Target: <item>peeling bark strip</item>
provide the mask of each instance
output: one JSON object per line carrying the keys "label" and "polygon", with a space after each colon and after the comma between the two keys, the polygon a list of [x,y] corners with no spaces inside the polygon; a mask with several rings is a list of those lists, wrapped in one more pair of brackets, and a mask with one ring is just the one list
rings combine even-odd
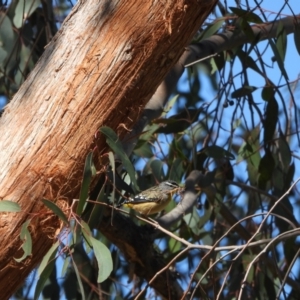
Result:
{"label": "peeling bark strip", "polygon": [[[0,289],[2,293],[2,299],[7,299],[17,288],[29,273],[38,263],[52,244],[59,223],[40,202],[43,197],[54,201],[63,200],[69,201],[78,196],[84,161],[89,149],[94,146],[93,137],[98,128],[104,125],[111,127],[123,136],[126,128],[131,128],[144,105],[152,95],[164,77],[181,55],[186,45],[214,6],[217,0],[175,0],[145,1],[139,0],[117,1],[100,1],[89,0],[78,2],[58,33],[47,47],[39,62],[6,109],[0,120],[1,133],[0,138],[1,155],[0,197],[17,202],[22,206],[22,213],[2,213],[0,220],[1,251],[0,256]],[[33,240],[33,256],[22,263],[16,263],[12,257],[21,257],[19,233],[21,225],[29,218],[33,218],[29,227]],[[104,154],[107,150],[104,139],[100,138],[97,142],[98,149]]]}

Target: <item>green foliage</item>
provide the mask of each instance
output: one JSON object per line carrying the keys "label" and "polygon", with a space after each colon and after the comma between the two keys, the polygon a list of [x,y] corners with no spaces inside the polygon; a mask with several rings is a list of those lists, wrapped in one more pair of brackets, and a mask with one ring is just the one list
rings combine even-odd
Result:
{"label": "green foliage", "polygon": [[295,24],[295,29],[294,38],[295,46],[300,56],[300,24],[299,22]]}
{"label": "green foliage", "polygon": [[239,8],[233,7],[229,7],[229,8],[232,12],[246,21],[250,23],[259,23],[257,24],[263,23],[262,19],[256,14],[253,11],[245,10]]}
{"label": "green foliage", "polygon": [[235,158],[233,154],[230,152],[223,149],[223,148],[216,145],[212,145],[212,146],[207,147],[201,150],[201,152],[205,153],[207,156],[215,159],[220,159],[224,158],[225,159],[232,160]]}
{"label": "green foliage", "polygon": [[107,198],[105,194],[105,185],[103,185],[102,188],[101,188],[96,200],[96,205],[93,205],[92,211],[89,217],[88,223],[93,229],[101,221],[103,214],[103,206],[101,205],[97,205],[97,203],[102,203],[100,202],[108,203]]}
{"label": "green foliage", "polygon": [[113,266],[110,252],[106,246],[98,240],[92,237],[91,236],[91,241],[95,255],[98,265],[98,273],[97,282],[100,283],[107,279],[107,278],[110,274],[113,268]]}
{"label": "green foliage", "polygon": [[63,212],[57,205],[50,201],[46,199],[42,199],[42,201],[46,207],[47,206],[50,210],[52,210],[54,214],[58,216],[65,224],[66,225],[68,225],[68,220],[64,213]]}
{"label": "green foliage", "polygon": [[21,209],[18,203],[7,200],[1,200],[0,203],[0,212],[20,212],[21,210]]}
{"label": "green foliage", "polygon": [[159,133],[170,134],[182,132],[190,127],[191,123],[192,123],[199,118],[198,117],[201,112],[201,110],[197,109],[188,109],[183,111],[178,114],[174,115],[169,118],[159,118],[152,123],[165,124],[165,126],[160,126],[156,131],[156,133]]}
{"label": "green foliage", "polygon": [[[85,273],[81,266],[82,263],[89,263],[89,255],[93,249],[93,256],[96,258],[98,270],[97,282],[100,283],[107,279],[111,273],[113,268],[111,253],[105,244],[99,241],[99,237],[95,238],[88,224],[82,220],[78,222],[73,219],[69,222],[68,219],[58,206],[48,200],[43,199],[43,203],[51,210],[62,220],[63,220],[68,229],[66,237],[61,236],[59,240],[55,242],[44,257],[39,267],[38,272],[39,278],[36,285],[34,299],[37,299],[41,293],[46,294],[46,289],[50,288],[46,285],[53,271],[56,270],[55,265],[57,258],[60,256],[64,261],[62,273],[67,278],[69,277],[66,274],[74,273],[76,277],[76,282],[82,299],[86,299],[86,284],[82,279],[86,280]],[[24,248],[24,254],[20,261],[26,257],[25,254],[27,255],[31,254],[31,247],[29,252],[26,239],[28,239],[27,231],[28,221],[23,226],[21,237],[24,241],[23,250]],[[88,154],[87,159],[88,165],[91,165],[90,154]],[[65,255],[58,249],[63,247]],[[64,245],[65,241],[68,243]],[[83,243],[85,247],[82,247]]]}
{"label": "green foliage", "polygon": [[86,158],[84,169],[83,178],[80,193],[79,200],[76,213],[80,215],[83,211],[89,194],[89,190],[92,178],[95,175],[96,171],[92,160],[93,154],[93,152],[90,152]]}
{"label": "green foliage", "polygon": [[240,88],[235,90],[231,95],[232,98],[238,98],[242,97],[247,96],[254,92],[257,88],[253,86],[244,86]]}
{"label": "green foliage", "polygon": [[21,28],[24,24],[24,20],[30,16],[40,5],[41,4],[39,0],[20,0],[18,1],[14,11],[14,15],[13,22],[14,24],[17,28]]}
{"label": "green foliage", "polygon": [[[286,80],[287,81],[289,80],[288,75],[285,69],[284,64],[282,57],[286,56],[285,55],[284,43],[285,45],[286,43],[286,41],[282,41],[282,42],[275,45],[275,44],[270,38],[269,42],[274,54],[276,62],[277,62],[282,74]],[[282,39],[284,39],[283,37]]]}
{"label": "green foliage", "polygon": [[225,21],[221,19],[219,20],[215,20],[217,21],[212,24],[208,25],[206,29],[204,30],[203,31],[197,38],[195,42],[198,42],[205,39],[210,37],[214,34],[218,32],[219,29],[223,26],[224,22]]}
{"label": "green foliage", "polygon": [[57,252],[59,246],[59,242],[57,241],[56,243],[52,245],[52,246],[44,257],[38,269],[38,273],[39,277],[36,288],[35,287],[34,299],[38,299],[40,295],[43,290],[44,286],[52,272],[54,268],[55,261],[55,256]]}
{"label": "green foliage", "polygon": [[[40,0],[12,0],[8,8],[2,7],[0,14],[0,95],[5,96],[8,101],[24,81],[42,53],[46,44],[50,42],[50,37],[56,33],[56,25],[51,17],[53,13],[51,10],[51,6]],[[47,25],[47,30],[44,29]]]}
{"label": "green foliage", "polygon": [[22,225],[20,234],[20,238],[22,241],[22,248],[24,252],[22,256],[19,258],[13,258],[18,262],[20,262],[27,258],[32,252],[32,240],[31,235],[28,229],[28,227],[30,223],[31,220],[29,219]]}
{"label": "green foliage", "polygon": [[138,190],[137,184],[135,176],[135,172],[131,162],[130,161],[128,157],[124,151],[121,143],[118,136],[115,133],[111,128],[105,127],[103,127],[98,130],[102,133],[107,137],[106,141],[109,146],[114,152],[117,156],[122,162],[131,179],[132,185],[133,190],[137,192]]}
{"label": "green foliage", "polygon": [[277,123],[278,113],[278,104],[275,98],[271,98],[268,102],[265,113],[264,128],[264,141],[266,145],[272,141],[275,131]]}

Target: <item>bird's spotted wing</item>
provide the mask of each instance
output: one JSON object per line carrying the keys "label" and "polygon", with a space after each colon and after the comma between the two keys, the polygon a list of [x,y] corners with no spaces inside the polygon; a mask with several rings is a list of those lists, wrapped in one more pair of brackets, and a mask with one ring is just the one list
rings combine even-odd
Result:
{"label": "bird's spotted wing", "polygon": [[142,193],[137,195],[133,198],[131,198],[125,201],[124,204],[138,204],[152,202],[157,202],[161,199],[157,199],[156,197],[151,197],[151,198],[144,196]]}

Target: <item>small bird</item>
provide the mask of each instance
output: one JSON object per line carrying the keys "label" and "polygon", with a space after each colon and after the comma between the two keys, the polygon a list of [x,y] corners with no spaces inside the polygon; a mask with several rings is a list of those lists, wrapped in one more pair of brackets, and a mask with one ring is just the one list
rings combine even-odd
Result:
{"label": "small bird", "polygon": [[181,189],[176,182],[171,180],[167,180],[158,184],[157,186],[154,186],[138,194],[133,198],[124,201],[124,202],[120,204],[135,210],[141,214],[146,216],[157,213],[164,209],[168,204],[171,200],[174,193],[178,192],[179,189]]}

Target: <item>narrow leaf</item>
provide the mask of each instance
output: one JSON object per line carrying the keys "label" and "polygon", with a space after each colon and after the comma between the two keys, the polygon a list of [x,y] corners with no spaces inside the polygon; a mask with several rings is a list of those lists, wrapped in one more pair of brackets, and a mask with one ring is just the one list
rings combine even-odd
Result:
{"label": "narrow leaf", "polygon": [[18,262],[20,262],[23,260],[32,253],[32,240],[31,235],[28,229],[28,226],[31,220],[32,219],[29,219],[22,225],[20,235],[20,239],[23,241],[22,248],[24,252],[24,253],[21,258],[15,259],[17,258],[13,258]]}
{"label": "narrow leaf", "polygon": [[160,160],[152,158],[146,164],[143,170],[143,174],[152,174],[155,179],[156,177],[156,180],[161,181],[163,178],[163,162]]}
{"label": "narrow leaf", "polygon": [[168,248],[170,252],[170,254],[178,254],[178,253],[182,248],[182,243],[172,238],[168,241]]}
{"label": "narrow leaf", "polygon": [[[268,272],[268,276],[267,273],[264,277],[264,285],[265,291],[261,294],[265,295],[267,294],[269,299],[274,299],[278,298],[276,294],[276,291],[278,287],[274,282],[274,281],[276,278],[275,276],[274,279],[271,272]],[[269,278],[269,276],[272,276],[272,278]]]}
{"label": "narrow leaf", "polygon": [[259,166],[259,175],[258,184],[259,188],[264,190],[266,188],[267,182],[271,179],[275,164],[274,160],[270,151],[266,151],[265,155],[261,158]]}
{"label": "narrow leaf", "polygon": [[242,65],[246,68],[250,68],[255,71],[259,74],[262,74],[261,70],[259,68],[255,62],[252,57],[242,50],[240,49],[237,53],[238,56],[240,60]]}
{"label": "narrow leaf", "polygon": [[116,173],[115,165],[115,161],[114,156],[112,152],[109,152],[109,159],[112,170],[113,180],[113,188],[112,193],[111,197],[112,196],[111,200],[114,205],[115,202],[115,181],[116,183],[115,176],[115,171]]}
{"label": "narrow leaf", "polygon": [[287,73],[285,69],[283,60],[281,58],[280,53],[279,53],[277,48],[274,42],[270,39],[269,38],[269,42],[273,51],[274,54],[280,70],[282,73],[282,74],[287,81],[289,80]]}
{"label": "narrow leaf", "polygon": [[153,157],[153,154],[150,143],[145,142],[147,141],[142,140],[138,140],[137,144],[134,150],[134,154],[136,154],[138,156],[145,158],[149,158]]}
{"label": "narrow leaf", "polygon": [[283,25],[281,21],[277,29],[277,35],[276,46],[279,54],[282,61],[283,63],[285,58],[286,53],[287,43],[287,35]]}
{"label": "narrow leaf", "polygon": [[73,266],[77,279],[81,295],[81,299],[84,300],[86,299],[85,296],[83,285],[79,271],[75,263],[74,262],[73,260]]}
{"label": "narrow leaf", "polygon": [[232,98],[238,98],[249,95],[250,94],[254,92],[257,88],[253,86],[244,86],[234,91],[231,95]]}
{"label": "narrow leaf", "polygon": [[[94,203],[93,209],[89,218],[88,223],[89,224],[91,228],[93,228],[97,226],[101,220],[103,215],[103,211],[104,207],[102,205]],[[105,185],[103,185],[97,197],[96,202],[106,202],[107,199],[104,190],[105,192]]]}
{"label": "narrow leaf", "polygon": [[[244,254],[243,253],[242,258],[243,269],[246,270],[249,268],[250,262],[254,259],[254,255],[250,254]],[[253,266],[252,266],[246,279],[246,280],[249,284],[253,282],[255,274],[255,270]]]}
{"label": "narrow leaf", "polygon": [[251,11],[245,10],[239,8],[233,7],[229,7],[232,12],[245,20],[252,23],[256,23],[258,24],[263,23],[262,19],[256,14]]}
{"label": "narrow leaf", "polygon": [[41,263],[38,269],[38,274],[40,277],[42,273],[45,269],[49,262],[51,262],[55,256],[56,253],[59,246],[59,241],[56,241],[51,247],[43,258]]}
{"label": "narrow leaf", "polygon": [[240,29],[242,30],[252,44],[253,43],[255,42],[255,36],[252,28],[249,24],[247,20],[243,19],[242,20],[238,20],[237,26],[235,32],[239,33]]}
{"label": "narrow leaf", "polygon": [[224,23],[223,17],[222,19],[217,20],[211,25],[207,26],[207,27],[201,34],[197,39],[197,43],[198,42],[202,40],[210,37],[216,33],[221,28]]}
{"label": "narrow leaf", "polygon": [[278,116],[278,104],[275,98],[273,98],[269,100],[266,108],[264,124],[264,142],[267,143],[268,143],[273,140],[273,138],[276,127]]}
{"label": "narrow leaf", "polygon": [[15,202],[8,200],[1,200],[0,203],[0,212],[20,212],[21,210],[21,208],[19,204]]}
{"label": "narrow leaf", "polygon": [[225,64],[225,54],[226,53],[222,52],[220,53],[214,57],[213,56],[210,60],[211,68],[211,75],[215,73],[216,71],[220,71],[224,68]]}
{"label": "narrow leaf", "polygon": [[183,160],[179,158],[176,158],[171,165],[171,167],[169,173],[169,178],[176,181],[176,182],[180,182],[186,171],[186,169]]}
{"label": "narrow leaf", "polygon": [[214,211],[214,206],[212,205],[208,205],[208,207],[204,209],[204,214],[202,216],[201,215],[199,219],[198,226],[199,228],[203,228],[206,223],[211,219],[211,216]]}
{"label": "narrow leaf", "polygon": [[274,88],[272,85],[266,85],[262,90],[262,99],[266,101],[269,101],[270,99],[274,98],[275,93]]}
{"label": "narrow leaf", "polygon": [[257,185],[258,171],[260,160],[261,159],[260,154],[260,146],[259,139],[261,128],[260,124],[254,128],[245,136],[245,140],[239,150],[238,153],[237,163],[241,162],[242,160],[246,160],[248,174],[251,185],[255,186]]}
{"label": "narrow leaf", "polygon": [[192,231],[195,235],[198,235],[200,233],[200,229],[201,229],[198,225],[200,221],[200,218],[198,213],[195,207],[194,206],[192,212],[184,215],[183,218],[183,219],[187,225]]}
{"label": "narrow leaf", "polygon": [[[279,205],[275,206],[273,211],[275,215],[276,214],[281,216],[287,220],[289,220],[294,223],[297,223],[297,220],[295,219],[294,208],[290,201],[288,196],[284,196],[281,200]],[[278,228],[280,233],[283,233],[289,230],[290,226],[285,220],[281,218],[275,217],[275,224]],[[277,188],[276,186],[275,189]]]}
{"label": "narrow leaf", "polygon": [[145,129],[142,134],[141,134],[139,139],[144,141],[146,142],[150,142],[153,138],[153,136],[155,133],[160,127],[160,125],[153,123],[152,123],[146,127],[146,131]]}
{"label": "narrow leaf", "polygon": [[165,126],[162,126],[155,132],[160,133],[165,133],[165,134],[181,132],[190,127],[193,122],[197,120],[199,115],[202,111],[199,109],[187,109],[189,110],[184,110],[177,114],[170,117],[171,118],[164,119],[160,118],[156,120],[153,121],[154,123],[165,124]]}
{"label": "narrow leaf", "polygon": [[2,50],[0,62],[2,64],[4,61],[7,56],[7,61],[8,60],[13,58],[11,56],[10,58],[6,55],[12,56],[12,52],[14,48],[15,40],[15,38],[13,26],[11,20],[6,14],[3,10],[0,13],[0,22],[1,26],[0,35],[1,48],[0,49]]}
{"label": "narrow leaf", "polygon": [[103,243],[92,237],[91,236],[91,240],[93,247],[93,248],[98,265],[98,275],[97,282],[101,283],[102,282],[106,279],[107,279],[113,269],[113,266],[111,254],[109,250]]}
{"label": "narrow leaf", "polygon": [[15,9],[15,14],[13,19],[14,25],[18,28],[20,28],[28,17],[41,5],[40,0],[19,0],[17,5]]}
{"label": "narrow leaf", "polygon": [[299,55],[300,55],[300,23],[299,23],[295,24],[294,40],[295,44],[297,50]]}
{"label": "narrow leaf", "polygon": [[[38,300],[41,293],[45,285],[45,284],[49,278],[51,273],[52,273],[56,260],[54,259],[56,252],[54,251],[52,251],[52,253],[49,257],[48,263],[47,264],[40,273],[40,276],[37,282],[34,294],[34,300]],[[48,252],[50,251],[55,244],[54,244]]]}
{"label": "narrow leaf", "polygon": [[290,147],[288,143],[285,138],[286,137],[281,136],[277,141],[277,145],[279,152],[278,158],[281,164],[282,170],[285,174],[287,173],[290,166],[291,160],[291,152]]}
{"label": "narrow leaf", "polygon": [[235,159],[235,157],[232,153],[228,151],[223,148],[216,145],[211,145],[213,146],[209,146],[201,150],[203,152],[209,157],[211,157],[217,159],[225,158],[231,160]]}
{"label": "narrow leaf", "polygon": [[287,190],[291,185],[292,184],[295,172],[295,166],[294,161],[290,166],[287,173],[285,181],[285,189]]}
{"label": "narrow leaf", "polygon": [[80,215],[83,211],[85,205],[88,198],[89,193],[89,189],[92,178],[94,174],[94,167],[92,159],[93,155],[93,152],[90,152],[87,156],[85,162],[83,177],[79,199],[79,202],[77,208],[77,214]]}
{"label": "narrow leaf", "polygon": [[61,277],[64,277],[68,268],[70,264],[71,259],[70,257],[66,257],[64,260],[64,261],[61,273]]}
{"label": "narrow leaf", "polygon": [[136,180],[134,167],[133,166],[124,150],[119,138],[111,128],[107,127],[102,127],[98,130],[102,133],[107,137],[106,141],[109,146],[113,151],[121,160],[124,166],[130,177],[133,187],[134,192],[137,193],[138,189],[138,186]]}
{"label": "narrow leaf", "polygon": [[58,216],[62,221],[68,225],[69,224],[68,220],[66,216],[60,208],[55,204],[49,200],[45,199],[40,200],[43,202],[45,206],[46,206],[51,210],[55,213],[54,214]]}
{"label": "narrow leaf", "polygon": [[85,223],[82,219],[81,222],[82,228],[82,232],[84,239],[84,241],[86,248],[87,255],[90,252],[92,245],[91,239],[92,235],[91,231],[87,223]]}

